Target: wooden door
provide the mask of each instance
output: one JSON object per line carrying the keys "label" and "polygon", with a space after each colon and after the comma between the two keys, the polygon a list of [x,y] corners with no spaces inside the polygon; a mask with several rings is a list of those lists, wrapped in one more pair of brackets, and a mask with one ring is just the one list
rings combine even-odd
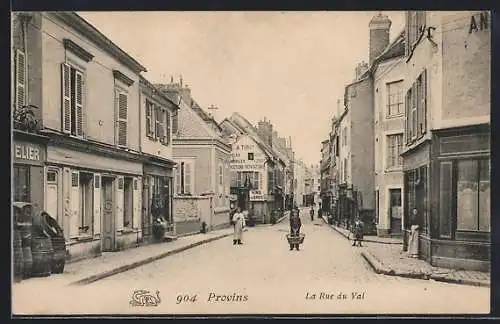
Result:
{"label": "wooden door", "polygon": [[401,189],[389,189],[389,207],[391,226],[391,234],[399,235],[402,234],[402,196]]}
{"label": "wooden door", "polygon": [[102,251],[113,251],[115,246],[115,229],[114,206],[114,190],[113,186],[114,178],[108,177],[103,176],[101,185],[102,217]]}

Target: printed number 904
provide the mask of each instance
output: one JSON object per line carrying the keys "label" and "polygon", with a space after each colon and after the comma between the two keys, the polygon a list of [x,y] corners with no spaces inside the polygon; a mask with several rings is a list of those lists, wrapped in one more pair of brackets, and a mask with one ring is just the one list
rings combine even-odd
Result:
{"label": "printed number 904", "polygon": [[193,303],[197,301],[197,295],[191,295],[185,294],[187,295],[179,295],[176,297],[177,303],[175,304],[178,304],[188,302],[193,302]]}

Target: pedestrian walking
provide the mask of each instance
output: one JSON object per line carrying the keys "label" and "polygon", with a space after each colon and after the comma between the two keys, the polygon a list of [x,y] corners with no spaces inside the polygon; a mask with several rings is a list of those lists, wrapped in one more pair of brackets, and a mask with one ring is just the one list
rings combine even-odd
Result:
{"label": "pedestrian walking", "polygon": [[[290,236],[292,237],[296,237],[298,242],[298,238],[300,234],[301,222],[301,221],[298,208],[291,212],[290,219]],[[298,252],[299,248],[299,243],[293,243],[291,244],[290,245],[290,252],[295,247]]]}
{"label": "pedestrian walking", "polygon": [[314,208],[315,207],[311,206],[310,213],[311,221],[315,220],[314,219]]}
{"label": "pedestrian walking", "polygon": [[363,230],[364,225],[363,223],[359,217],[356,217],[352,227],[352,231],[353,237],[354,237],[352,246],[356,246],[356,242],[359,247],[362,247],[363,233],[364,235]]}
{"label": "pedestrian walking", "polygon": [[233,245],[239,244],[239,245],[243,244],[242,242],[243,230],[245,226],[245,219],[244,215],[241,211],[241,207],[238,207],[236,212],[235,213],[232,218],[234,231],[233,238]]}

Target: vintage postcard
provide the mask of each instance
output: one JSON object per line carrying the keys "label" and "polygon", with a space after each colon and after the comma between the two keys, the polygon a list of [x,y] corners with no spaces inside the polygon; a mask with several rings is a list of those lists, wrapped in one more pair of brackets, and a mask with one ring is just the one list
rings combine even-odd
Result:
{"label": "vintage postcard", "polygon": [[487,11],[175,11],[12,12],[12,239],[12,315],[149,315],[368,314],[488,314],[490,310],[491,219],[490,170],[491,13]]}

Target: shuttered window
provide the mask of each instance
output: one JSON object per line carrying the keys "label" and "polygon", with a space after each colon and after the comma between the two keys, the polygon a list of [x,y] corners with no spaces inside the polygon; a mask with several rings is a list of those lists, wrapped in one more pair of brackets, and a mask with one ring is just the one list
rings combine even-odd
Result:
{"label": "shuttered window", "polygon": [[147,100],[146,101],[146,128],[147,136],[151,138],[152,139],[154,139],[155,135],[155,120],[154,105],[151,101]]}
{"label": "shuttered window", "polygon": [[117,112],[116,129],[117,127],[116,134],[116,142],[118,146],[127,146],[128,142],[128,97],[127,93],[116,89],[116,106]]}
{"label": "shuttered window", "polygon": [[164,112],[165,116],[165,122],[164,127],[165,125],[164,132],[164,138],[163,142],[165,145],[169,145],[170,143],[171,138],[170,137],[171,122],[170,113],[167,111]]}
{"label": "shuttered window", "polygon": [[85,82],[83,72],[66,63],[62,63],[61,68],[61,73],[62,113],[61,117],[62,123],[62,128],[63,132],[80,137],[84,136],[85,92]]}
{"label": "shuttered window", "polygon": [[164,131],[163,127],[164,121],[163,112],[160,107],[156,107],[155,110],[155,138],[161,140],[163,136]]}
{"label": "shuttered window", "polygon": [[421,137],[426,133],[427,127],[427,72],[425,69],[419,76],[415,82],[407,92],[406,97],[406,110],[407,114],[406,123],[406,142],[408,144]]}
{"label": "shuttered window", "polygon": [[26,90],[25,92],[26,86],[26,64],[25,53],[19,50],[16,51],[15,70],[16,85],[15,92],[15,104],[18,109],[23,107],[26,103]]}

